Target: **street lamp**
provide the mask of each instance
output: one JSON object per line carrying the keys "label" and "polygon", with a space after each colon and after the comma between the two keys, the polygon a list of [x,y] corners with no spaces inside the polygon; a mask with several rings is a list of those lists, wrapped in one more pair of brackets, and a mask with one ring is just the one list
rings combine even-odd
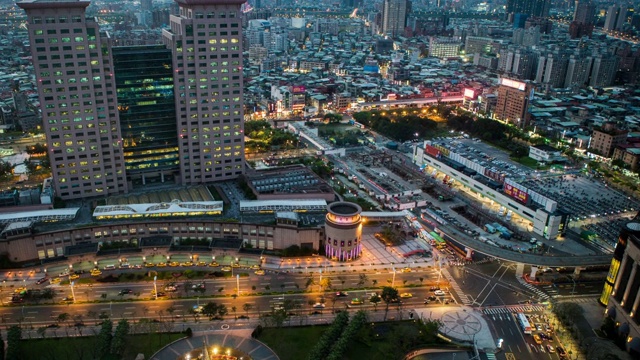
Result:
{"label": "street lamp", "polygon": [[159,299],[158,298],[157,283],[157,275],[155,275],[153,280],[154,282],[154,286],[155,300]]}
{"label": "street lamp", "polygon": [[76,302],[76,299],[74,289],[74,281],[71,281],[70,284],[71,293],[72,297],[72,301],[75,305]]}
{"label": "street lamp", "polygon": [[240,294],[239,283],[239,279],[240,277],[238,273],[236,276],[237,287],[236,285],[237,289],[237,295],[239,298]]}
{"label": "street lamp", "polygon": [[393,273],[391,287],[394,287],[396,272],[396,270],[394,266],[393,269]]}

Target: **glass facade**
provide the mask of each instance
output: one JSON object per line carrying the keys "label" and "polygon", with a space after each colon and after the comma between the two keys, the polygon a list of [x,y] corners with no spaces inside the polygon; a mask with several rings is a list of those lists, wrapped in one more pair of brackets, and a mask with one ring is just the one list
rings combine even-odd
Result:
{"label": "glass facade", "polygon": [[145,184],[151,182],[172,180],[179,171],[179,157],[171,51],[160,45],[150,46],[113,47],[113,54],[118,106],[127,177],[134,185]]}

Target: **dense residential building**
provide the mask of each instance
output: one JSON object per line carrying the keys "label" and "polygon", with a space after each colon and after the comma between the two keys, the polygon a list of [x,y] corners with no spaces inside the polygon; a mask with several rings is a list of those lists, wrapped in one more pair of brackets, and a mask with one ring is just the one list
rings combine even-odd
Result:
{"label": "dense residential building", "polygon": [[596,55],[593,60],[593,65],[589,85],[593,87],[603,87],[612,85],[615,78],[619,60],[617,56],[607,55]]}
{"label": "dense residential building", "polygon": [[408,8],[408,0],[384,0],[383,4],[382,19],[382,33],[391,37],[396,37],[404,34],[404,30],[406,23],[406,19]]}
{"label": "dense residential building", "polygon": [[595,4],[588,0],[586,1],[576,1],[575,6],[573,20],[570,25],[569,32],[572,39],[579,38],[585,36],[591,36],[593,31],[596,9]]}
{"label": "dense residential building", "polygon": [[619,5],[612,5],[607,8],[607,11],[604,26],[604,30],[613,31],[621,30],[625,22],[626,22],[627,8],[623,6]]}
{"label": "dense residential building", "polygon": [[536,78],[535,77],[536,82],[550,86],[553,88],[558,88],[563,86],[564,84],[568,62],[568,55],[564,52],[555,50],[540,56],[538,62]]}
{"label": "dense residential building", "polygon": [[592,57],[578,54],[574,54],[569,57],[565,80],[564,87],[582,87],[588,82],[591,70],[592,62]]}
{"label": "dense residential building", "polygon": [[530,98],[534,88],[532,84],[528,83],[511,80],[506,78],[501,78],[498,93],[497,103],[494,112],[494,118],[514,124],[520,127],[525,127],[527,122],[527,112]]}
{"label": "dense residential building", "polygon": [[113,60],[118,100],[118,107],[127,179],[130,188],[153,182],[163,183],[169,181],[173,183],[180,170],[177,131],[176,126],[173,72],[171,52],[162,45],[122,47],[113,47]]}
{"label": "dense residential building", "polygon": [[612,123],[608,123],[600,128],[594,129],[591,140],[590,148],[596,151],[601,155],[605,157],[611,157],[615,148],[625,143],[628,135],[628,130],[619,129]]}
{"label": "dense residential building", "polygon": [[29,37],[38,87],[45,133],[49,147],[54,186],[57,195],[64,199],[74,199],[128,192],[116,91],[113,65],[111,39],[108,33],[101,32],[97,22],[84,16],[90,1],[46,1],[23,1],[16,4],[27,12]]}
{"label": "dense residential building", "polygon": [[163,30],[164,43],[172,50],[174,69],[174,80],[180,154],[181,176],[181,184],[194,184],[219,180],[235,179],[243,173],[244,164],[243,100],[242,49],[240,7],[245,0],[176,0],[179,6],[179,15],[172,15],[170,28]]}

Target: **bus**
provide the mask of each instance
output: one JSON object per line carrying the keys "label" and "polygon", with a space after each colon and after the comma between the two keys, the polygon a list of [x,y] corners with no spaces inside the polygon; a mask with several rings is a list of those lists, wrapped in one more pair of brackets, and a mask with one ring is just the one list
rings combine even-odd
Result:
{"label": "bus", "polygon": [[517,319],[520,326],[525,334],[530,334],[532,333],[532,329],[530,324],[524,313],[517,313]]}
{"label": "bus", "polygon": [[429,233],[429,234],[435,241],[437,247],[440,248],[446,246],[446,244],[445,240],[440,237],[435,231],[433,231]]}

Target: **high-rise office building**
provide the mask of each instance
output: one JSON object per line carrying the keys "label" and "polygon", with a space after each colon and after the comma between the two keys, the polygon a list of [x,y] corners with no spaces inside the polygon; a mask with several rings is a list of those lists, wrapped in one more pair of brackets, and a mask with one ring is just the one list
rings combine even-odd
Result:
{"label": "high-rise office building", "polygon": [[620,232],[604,287],[599,302],[607,307],[605,315],[611,318],[616,325],[617,334],[623,338],[627,351],[631,353],[633,358],[637,358],[640,353],[640,273],[639,269],[640,259],[640,213],[624,225]]}
{"label": "high-rise office building", "polygon": [[627,15],[627,8],[623,6],[619,5],[612,5],[607,8],[606,18],[605,19],[604,30],[613,31],[622,30],[623,25],[626,21]]}
{"label": "high-rise office building", "polygon": [[494,112],[495,118],[511,123],[523,128],[527,125],[527,116],[529,101],[531,100],[534,88],[532,84],[513,80],[505,78],[501,78],[498,93],[497,103]]}
{"label": "high-rise office building", "polygon": [[195,184],[220,180],[235,179],[243,173],[244,167],[242,43],[242,31],[240,7],[246,0],[175,0],[179,7],[179,14],[170,16],[170,29],[163,30],[163,42],[172,50],[174,69],[174,82],[181,168],[181,184]]}
{"label": "high-rise office building", "polygon": [[171,51],[162,45],[113,47],[113,56],[121,131],[127,179],[130,187],[135,187],[154,182],[160,183],[174,182],[180,171],[176,122],[172,59]]}
{"label": "high-rise office building", "polygon": [[382,16],[382,33],[391,37],[395,37],[403,35],[405,27],[408,7],[408,0],[384,0]]}
{"label": "high-rise office building", "polygon": [[507,4],[506,11],[509,14],[524,14],[535,17],[547,17],[549,14],[550,4],[550,0],[507,0]]}
{"label": "high-rise office building", "polygon": [[85,18],[85,9],[91,2],[82,0],[55,1],[51,0],[31,0],[16,3],[27,13],[30,42],[42,111],[43,124],[47,140],[56,194],[64,199],[74,199],[127,192],[127,185],[117,103],[111,44],[112,40],[106,32],[101,32],[97,22],[92,19]]}

